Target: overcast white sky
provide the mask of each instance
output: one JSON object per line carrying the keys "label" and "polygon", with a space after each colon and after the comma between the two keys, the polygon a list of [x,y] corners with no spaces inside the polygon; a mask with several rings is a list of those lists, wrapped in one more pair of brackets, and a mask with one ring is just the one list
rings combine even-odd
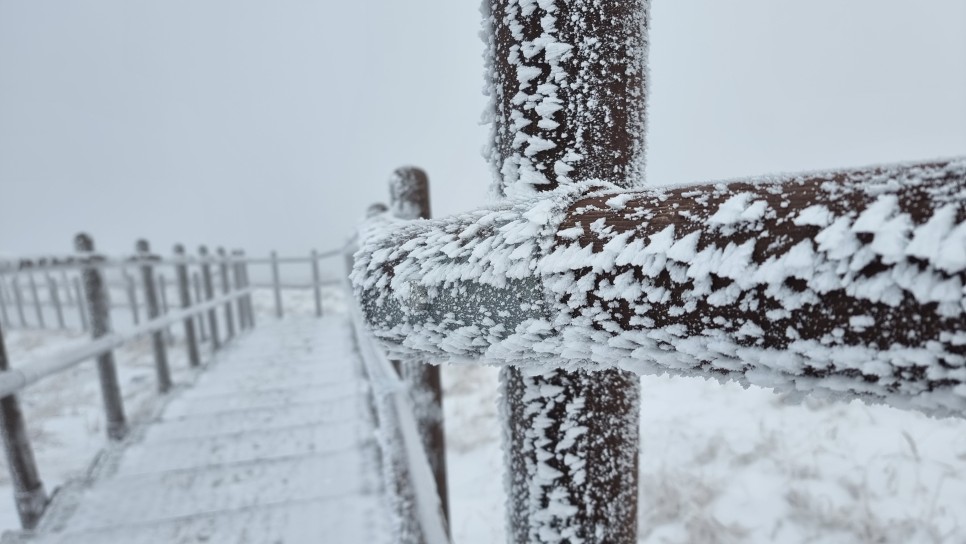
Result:
{"label": "overcast white sky", "polygon": [[[491,174],[479,153],[488,132],[477,124],[484,106],[478,0],[347,1],[271,0],[0,0],[0,254],[65,253],[78,229],[91,231],[103,250],[126,253],[142,235],[166,251],[175,241],[244,247],[259,254],[274,248],[286,254],[339,245],[369,202],[386,199],[385,178],[397,165],[416,164],[429,170],[437,216],[471,208],[486,201]],[[966,154],[966,0],[816,0],[792,2],[769,0],[652,0],[649,182],[664,184],[793,170],[848,166]]]}

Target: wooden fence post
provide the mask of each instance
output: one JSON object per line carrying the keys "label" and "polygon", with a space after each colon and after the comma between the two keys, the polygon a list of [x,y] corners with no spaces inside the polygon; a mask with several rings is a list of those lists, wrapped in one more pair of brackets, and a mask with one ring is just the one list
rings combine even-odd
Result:
{"label": "wooden fence post", "polygon": [[[160,297],[160,305],[161,315],[167,315],[169,312],[169,307],[167,297],[167,281],[165,276],[159,273],[157,277],[158,283],[158,290]],[[164,334],[166,341],[169,346],[174,344],[174,336],[170,327],[165,327]]]}
{"label": "wooden fence post", "polygon": [[[204,284],[205,295],[207,300],[213,300],[215,296],[211,268],[211,264],[208,250],[206,246],[202,246],[199,248],[202,264],[202,272]],[[208,313],[208,322],[210,330],[212,349],[216,350],[220,349],[220,345],[217,320],[217,308],[211,308]]]}
{"label": "wooden fence post", "polygon": [[29,284],[37,318],[39,328],[46,328],[45,320],[41,302],[39,292],[34,273],[32,271],[28,272]]}
{"label": "wooden fence post", "polygon": [[5,282],[0,275],[0,314],[2,314],[3,326],[10,328],[12,328],[12,323],[10,320],[8,309],[8,302]]}
{"label": "wooden fence post", "polygon": [[[401,368],[401,374],[411,390],[421,438],[432,468],[445,519],[449,520],[447,475],[440,367],[421,360],[404,360],[397,370]],[[390,180],[390,209],[396,217],[409,220],[430,218],[431,213],[428,177],[423,170],[412,167],[404,167],[396,170]]]}
{"label": "wooden fence post", "polygon": [[[157,287],[152,263],[159,260],[159,257],[150,253],[150,246],[147,240],[141,239],[136,242],[136,249],[141,272],[147,318],[148,322],[161,316],[161,309],[159,304]],[[154,355],[158,389],[160,393],[166,393],[172,385],[163,330],[158,330],[151,333],[153,351]]]}
{"label": "wooden fence post", "polygon": [[48,290],[50,294],[50,298],[55,310],[55,314],[57,319],[59,328],[62,330],[66,329],[63,308],[59,293],[59,289],[55,281],[51,275],[48,272],[45,276],[48,286]]}
{"label": "wooden fence post", "polygon": [[76,303],[72,291],[72,285],[66,270],[61,270],[60,276],[61,284],[66,295],[66,303],[68,306]]}
{"label": "wooden fence post", "polygon": [[134,325],[138,325],[140,323],[136,284],[134,279],[128,272],[126,268],[123,271],[123,275],[126,283],[125,288],[128,301]]}
{"label": "wooden fence post", "polygon": [[[92,335],[94,340],[110,333],[111,329],[109,301],[102,273],[97,264],[104,259],[94,254],[94,243],[92,237],[82,233],[75,236],[75,249],[82,255],[82,259],[86,266],[82,269],[82,275]],[[97,365],[106,417],[107,434],[110,439],[119,440],[125,436],[127,429],[113,351],[107,351],[97,357]]]}
{"label": "wooden fence post", "polygon": [[310,256],[312,268],[313,287],[316,315],[318,317],[322,317],[323,313],[322,307],[321,288],[321,284],[319,264],[318,250],[312,249]]}
{"label": "wooden fence post", "polygon": [[[229,266],[229,257],[223,247],[219,247],[217,250],[218,257],[222,291],[223,295],[229,295],[232,290],[232,283],[228,272]],[[224,304],[224,309],[227,333],[225,338],[229,340],[235,336],[235,328],[234,319],[232,311],[232,303],[229,301]]]}
{"label": "wooden fence post", "polygon": [[[202,283],[200,273],[196,271],[192,275],[192,279],[194,295],[194,300],[200,303],[203,299]],[[207,342],[207,329],[204,312],[198,315],[198,327],[200,342]]]}
{"label": "wooden fence post", "polygon": [[[256,326],[256,319],[251,291],[244,297],[246,311],[248,318],[250,327],[253,328]],[[251,287],[249,273],[249,264],[244,250],[240,250],[240,254],[243,260],[241,264],[241,268],[243,280],[243,285],[246,289]]]}
{"label": "wooden fence post", "polygon": [[283,317],[284,313],[282,302],[281,291],[279,267],[278,259],[276,251],[271,251],[271,262],[274,294],[276,311],[276,315],[279,319]]}
{"label": "wooden fence post", "polygon": [[[236,289],[246,289],[243,270],[244,264],[241,250],[236,249],[231,252],[233,259],[232,273]],[[247,314],[245,301],[246,297],[242,296],[236,300],[235,306],[240,330],[246,330],[252,327]]]}
{"label": "wooden fence post", "polygon": [[12,286],[19,320],[22,328],[27,328],[27,321],[25,315],[24,303],[23,296],[19,280],[19,275],[14,275],[11,279]]}
{"label": "wooden fence post", "polygon": [[[644,179],[647,29],[649,0],[618,2],[564,0],[523,6],[515,0],[485,0],[484,5],[489,78],[494,107],[491,164],[498,176],[496,187],[501,195],[525,195],[596,178],[624,186]],[[556,542],[562,539],[590,544],[630,544],[636,542],[639,378],[616,369],[593,373],[561,370],[529,375],[512,366],[501,370],[507,443],[505,449],[509,475],[509,519],[512,542]],[[576,438],[568,429],[586,427],[586,432]]]}
{"label": "wooden fence post", "polygon": [[81,283],[81,277],[73,277],[74,297],[82,330],[85,332],[89,332],[88,314],[84,302],[83,289]]}
{"label": "wooden fence post", "polygon": [[[176,275],[178,283],[178,289],[181,306],[184,310],[190,308],[192,305],[189,281],[188,266],[186,260],[186,254],[184,246],[181,244],[174,245],[174,253],[179,262],[176,266]],[[187,351],[190,366],[195,367],[200,366],[200,355],[198,341],[196,334],[194,318],[189,316],[184,319],[184,327]]]}
{"label": "wooden fence post", "polygon": [[[48,500],[44,487],[39,475],[22,412],[16,395],[12,394],[0,399],[0,429],[11,479],[13,483],[16,506],[22,527],[26,529],[34,529],[47,504]],[[2,329],[0,329],[0,372],[5,372],[11,369],[5,347]]]}

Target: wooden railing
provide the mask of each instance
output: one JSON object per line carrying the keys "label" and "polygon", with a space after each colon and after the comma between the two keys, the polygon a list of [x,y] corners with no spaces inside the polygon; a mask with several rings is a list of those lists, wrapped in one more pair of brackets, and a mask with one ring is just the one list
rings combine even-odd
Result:
{"label": "wooden railing", "polygon": [[[275,313],[280,317],[284,314],[281,291],[289,287],[281,282],[280,264],[310,265],[312,282],[298,288],[313,288],[316,316],[323,314],[319,260],[342,255],[342,250],[312,253],[305,257],[247,259],[241,251],[210,253],[202,246],[197,257],[189,257],[179,244],[168,259],[152,254],[148,242],[138,241],[135,255],[113,259],[95,253],[92,238],[81,233],[75,240],[77,254],[58,258],[0,262],[0,284],[9,287],[15,301],[11,306],[9,296],[0,301],[0,429],[14,488],[16,504],[23,528],[34,528],[49,500],[40,478],[17,397],[28,386],[91,359],[96,359],[109,439],[118,440],[126,436],[128,427],[116,370],[114,350],[140,337],[151,336],[158,391],[163,394],[172,388],[167,349],[174,336],[172,329],[181,322],[188,363],[199,368],[204,343],[212,353],[256,323],[249,268],[258,265],[269,265],[273,271],[271,287],[275,294]],[[37,288],[30,289],[37,326],[44,326],[44,303],[54,310],[60,328],[68,328],[64,310],[72,306],[77,316],[76,325],[91,333],[91,342],[50,355],[12,364],[4,347],[3,330],[12,326],[14,310],[22,326],[29,324],[18,279],[26,278],[26,283],[36,286],[36,275],[45,278],[50,298],[42,301]],[[128,297],[128,305],[111,305],[111,286],[106,280],[110,272],[126,280],[114,285]],[[126,312],[110,312],[119,306],[131,309],[128,325],[116,330],[111,320]],[[179,310],[168,306],[169,285],[174,290],[171,299],[180,302]],[[160,269],[171,269],[172,284],[165,284]],[[73,287],[73,294],[66,296],[68,286]]]}

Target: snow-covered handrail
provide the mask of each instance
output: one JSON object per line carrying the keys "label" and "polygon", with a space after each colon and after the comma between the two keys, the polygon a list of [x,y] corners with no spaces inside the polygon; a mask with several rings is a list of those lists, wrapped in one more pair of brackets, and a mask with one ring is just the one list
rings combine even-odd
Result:
{"label": "snow-covered handrail", "polygon": [[437,482],[421,437],[409,388],[396,372],[383,350],[378,346],[365,326],[361,310],[355,300],[350,298],[349,309],[358,350],[372,389],[374,408],[378,418],[380,447],[383,454],[383,469],[397,519],[397,536],[402,543],[421,542],[427,544],[450,544],[444,508],[437,490]]}
{"label": "snow-covered handrail", "polygon": [[372,333],[398,355],[480,357],[491,363],[569,368],[623,368],[643,374],[659,373],[704,376],[796,392],[864,399],[941,415],[966,415],[966,157],[928,163],[896,165],[644,190],[619,190],[602,183],[583,183],[445,219],[401,222],[384,215],[372,219],[362,227],[352,280]]}
{"label": "snow-covered handrail", "polygon": [[30,360],[14,369],[0,372],[0,398],[16,393],[41,380],[104,353],[119,347],[139,337],[163,330],[188,318],[197,316],[225,304],[245,297],[254,291],[253,287],[234,291],[229,294],[197,304],[186,309],[174,310],[162,316],[143,323],[127,331],[110,333],[85,344],[54,354]]}

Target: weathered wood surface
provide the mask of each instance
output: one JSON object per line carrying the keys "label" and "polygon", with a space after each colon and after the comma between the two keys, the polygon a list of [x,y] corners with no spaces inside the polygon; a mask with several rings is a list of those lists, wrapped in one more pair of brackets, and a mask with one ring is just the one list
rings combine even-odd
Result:
{"label": "weathered wood surface", "polygon": [[966,158],[945,161],[638,191],[593,188],[505,205],[452,218],[368,230],[356,259],[355,283],[363,291],[368,318],[377,336],[409,353],[485,357],[491,362],[600,368],[617,366],[638,372],[709,376],[789,390],[864,398],[939,414],[966,414],[966,247]]}

